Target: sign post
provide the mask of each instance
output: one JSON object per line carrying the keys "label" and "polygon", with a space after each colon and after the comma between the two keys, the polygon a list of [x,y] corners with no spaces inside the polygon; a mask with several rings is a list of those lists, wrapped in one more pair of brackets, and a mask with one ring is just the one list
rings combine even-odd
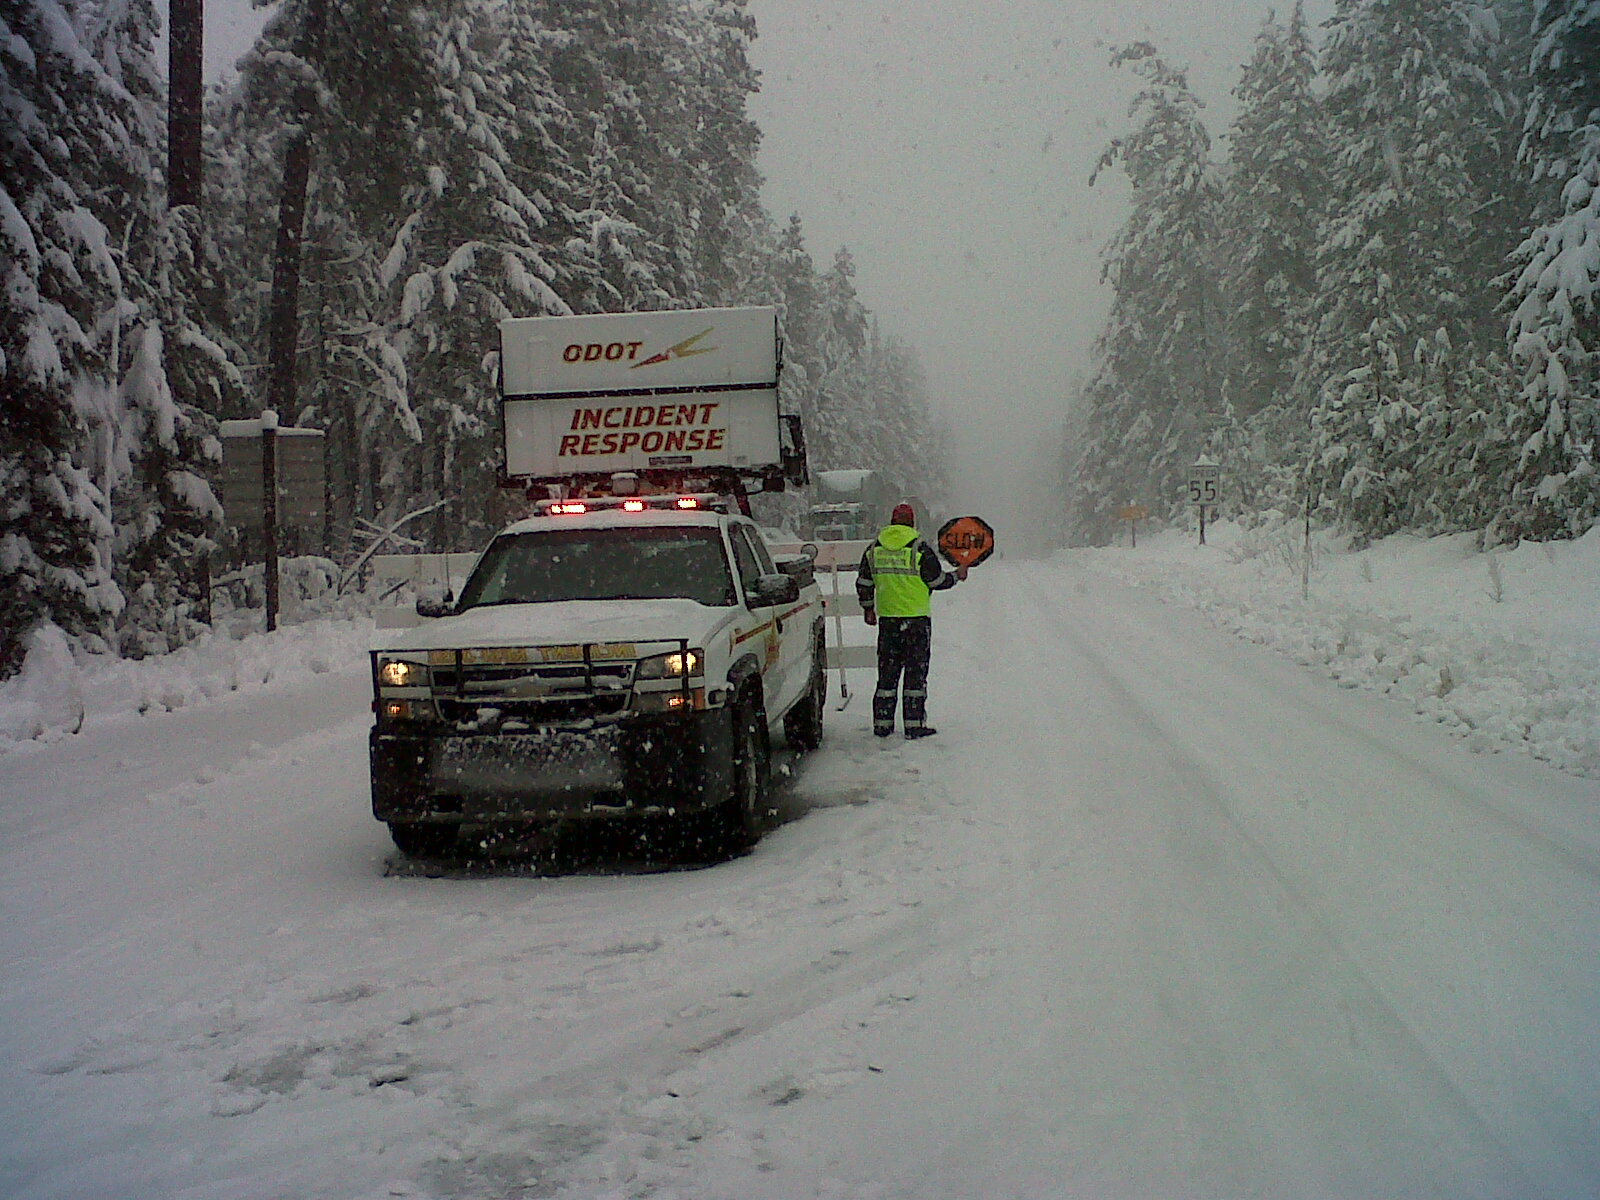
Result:
{"label": "sign post", "polygon": [[226,523],[235,529],[245,554],[259,553],[263,562],[267,631],[275,630],[280,608],[279,554],[286,548],[290,554],[303,552],[302,535],[322,552],[326,521],[324,433],[320,430],[279,426],[277,413],[268,409],[257,419],[221,421],[223,448],[221,496]]}
{"label": "sign post", "polygon": [[261,434],[262,488],[263,499],[265,628],[267,632],[275,631],[280,604],[277,441],[277,413],[272,410],[264,410],[260,418]]}
{"label": "sign post", "polygon": [[1119,520],[1129,523],[1130,531],[1130,548],[1137,548],[1137,526],[1139,521],[1148,517],[1149,513],[1147,506],[1131,504],[1119,509],[1117,516]]}
{"label": "sign post", "polygon": [[1207,508],[1218,503],[1220,495],[1220,466],[1203,454],[1190,468],[1188,483],[1188,493],[1189,503],[1199,508],[1199,544],[1204,546],[1206,542],[1206,530]]}

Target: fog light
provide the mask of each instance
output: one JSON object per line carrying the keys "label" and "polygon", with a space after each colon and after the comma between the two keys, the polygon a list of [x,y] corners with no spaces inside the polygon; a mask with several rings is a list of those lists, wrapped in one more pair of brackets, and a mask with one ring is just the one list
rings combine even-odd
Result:
{"label": "fog light", "polygon": [[681,690],[635,693],[631,705],[633,712],[656,713],[685,714],[705,709],[705,693],[703,689],[693,689],[689,691]]}

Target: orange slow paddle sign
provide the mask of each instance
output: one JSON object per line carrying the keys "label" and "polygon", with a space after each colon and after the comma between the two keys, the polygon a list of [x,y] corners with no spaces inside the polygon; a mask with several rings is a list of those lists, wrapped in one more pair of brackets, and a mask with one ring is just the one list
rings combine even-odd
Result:
{"label": "orange slow paddle sign", "polygon": [[970,567],[985,561],[993,552],[995,545],[994,531],[982,518],[975,516],[961,516],[949,520],[941,527],[937,539],[938,549],[952,565]]}

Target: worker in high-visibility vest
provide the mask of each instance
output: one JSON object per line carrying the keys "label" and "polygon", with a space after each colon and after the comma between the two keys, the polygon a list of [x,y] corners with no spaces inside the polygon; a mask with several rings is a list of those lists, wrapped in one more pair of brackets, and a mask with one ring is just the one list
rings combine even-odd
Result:
{"label": "worker in high-visibility vest", "polygon": [[915,527],[915,514],[911,504],[901,503],[894,508],[890,521],[864,553],[859,566],[856,587],[866,623],[878,629],[877,652],[878,678],[873,700],[873,733],[880,738],[893,734],[896,707],[901,707],[905,737],[920,738],[937,733],[926,721],[926,692],[931,653],[931,591],[948,589],[968,575],[964,565],[951,574],[944,570],[932,548],[922,541]]}

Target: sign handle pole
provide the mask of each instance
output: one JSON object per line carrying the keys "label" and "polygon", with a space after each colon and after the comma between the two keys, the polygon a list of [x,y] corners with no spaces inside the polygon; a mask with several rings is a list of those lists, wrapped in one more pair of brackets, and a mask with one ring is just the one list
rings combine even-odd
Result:
{"label": "sign handle pole", "polygon": [[1206,545],[1206,525],[1207,507],[1203,502],[1199,507],[1199,545],[1203,546]]}
{"label": "sign handle pole", "polygon": [[850,697],[844,660],[843,629],[839,580],[839,568],[836,551],[832,568],[832,578],[833,612],[835,624],[836,640],[839,650],[839,681],[841,700],[837,711],[843,711],[848,705]]}
{"label": "sign handle pole", "polygon": [[263,509],[266,629],[269,633],[277,628],[280,597],[278,552],[277,489],[277,436],[276,421],[263,412],[262,436]]}

